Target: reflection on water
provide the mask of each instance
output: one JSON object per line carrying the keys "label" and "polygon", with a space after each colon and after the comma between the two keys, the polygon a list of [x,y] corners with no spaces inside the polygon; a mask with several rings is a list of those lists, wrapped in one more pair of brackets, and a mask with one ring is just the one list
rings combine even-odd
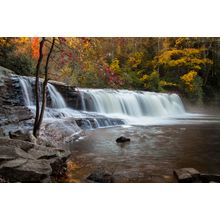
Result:
{"label": "reflection on water", "polygon": [[[175,181],[172,174],[173,169],[185,167],[193,167],[203,172],[220,173],[220,118],[216,116],[214,117],[199,117],[192,120],[182,119],[180,123],[171,125],[139,126],[133,126],[99,129],[87,131],[87,136],[77,142],[73,143],[70,147],[72,154],[72,160],[76,166],[68,174],[68,178],[63,181],[83,182],[90,173],[99,168],[107,171],[113,173],[115,182],[171,182]],[[131,142],[121,145],[116,143],[115,139],[122,135],[131,138]]]}

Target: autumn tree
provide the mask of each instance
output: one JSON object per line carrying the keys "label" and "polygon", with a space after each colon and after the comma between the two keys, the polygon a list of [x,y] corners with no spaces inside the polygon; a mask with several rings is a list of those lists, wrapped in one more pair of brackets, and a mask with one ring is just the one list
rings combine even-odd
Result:
{"label": "autumn tree", "polygon": [[0,38],[0,65],[12,70],[21,75],[32,75],[32,74],[34,70],[34,64],[31,55],[31,42],[30,38],[24,37],[17,37],[19,38],[13,37],[3,37],[5,38]]}
{"label": "autumn tree", "polygon": [[[169,90],[169,88],[180,91],[193,101],[201,100],[202,96],[202,87],[205,83],[207,73],[209,68],[214,62],[206,56],[207,52],[207,48],[202,45],[194,45],[193,41],[183,38],[177,38],[175,42],[174,47],[167,48],[160,51],[158,55],[154,59],[154,69],[152,73],[143,75],[142,79],[145,84],[146,88],[152,89],[152,87],[154,91],[156,79],[158,83],[157,90]],[[154,85],[151,83],[154,82]]]}
{"label": "autumn tree", "polygon": [[[36,137],[40,136],[39,135],[40,129],[43,119],[45,109],[46,105],[46,91],[48,80],[48,74],[50,58],[54,48],[55,42],[55,38],[53,38],[49,51],[46,58],[46,62],[44,72],[44,79],[43,86],[42,90],[39,89],[40,85],[39,78],[39,74],[41,66],[43,59],[43,50],[45,43],[46,39],[47,38],[43,37],[40,42],[39,49],[39,53],[38,53],[35,51],[34,51],[33,55],[36,56],[38,56],[38,59],[36,67],[35,78],[35,87],[36,107],[36,112],[34,125],[33,130],[33,135]],[[36,46],[37,47],[36,40],[32,41],[34,42],[35,46],[33,49],[35,50],[35,48]],[[41,107],[40,105],[40,97],[42,97]],[[43,91],[42,92],[40,95],[39,91]]]}

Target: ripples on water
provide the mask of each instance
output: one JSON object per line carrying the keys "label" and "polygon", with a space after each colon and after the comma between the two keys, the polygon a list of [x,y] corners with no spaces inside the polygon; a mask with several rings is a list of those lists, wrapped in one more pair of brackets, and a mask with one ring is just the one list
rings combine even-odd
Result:
{"label": "ripples on water", "polygon": [[[102,129],[98,129],[91,131],[87,131],[87,136],[77,142],[71,144],[70,148],[72,151],[72,160],[76,164],[76,168],[69,173],[69,178],[64,181],[84,181],[89,174],[98,168],[105,170],[114,174],[114,178],[116,182],[173,182],[172,169],[186,167],[193,167],[203,172],[219,173],[220,167],[220,117],[214,116],[199,116],[198,117],[175,120],[175,124],[147,126],[126,126]],[[131,143],[120,144],[115,143],[116,138],[122,135],[131,138]]]}

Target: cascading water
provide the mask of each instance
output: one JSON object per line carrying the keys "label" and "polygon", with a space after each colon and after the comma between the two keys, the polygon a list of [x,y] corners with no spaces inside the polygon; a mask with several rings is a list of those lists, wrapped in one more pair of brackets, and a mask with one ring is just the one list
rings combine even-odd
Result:
{"label": "cascading water", "polygon": [[52,101],[52,107],[55,108],[66,108],[66,104],[62,96],[56,89],[52,84],[48,83],[48,91],[50,95],[50,97]]}
{"label": "cascading water", "polygon": [[[74,105],[68,108],[63,97],[52,84],[48,83],[47,89],[50,106],[47,106],[44,117],[47,118],[66,118],[70,117],[79,119],[80,118],[85,118],[84,124],[93,127],[102,127],[122,124],[122,119],[125,123],[132,124],[147,124],[152,120],[156,121],[161,118],[176,117],[182,116],[186,113],[182,102],[180,98],[177,94],[172,94],[136,91],[122,90],[100,89],[78,89],[81,102],[82,111],[74,109]],[[34,84],[34,78],[28,77],[19,77],[19,80],[21,87],[25,104],[27,106],[35,113]]]}
{"label": "cascading water", "polygon": [[22,91],[24,100],[26,106],[33,106],[34,102],[33,104],[34,97],[33,93],[32,82],[31,78],[27,77],[19,77],[19,81],[21,86]]}
{"label": "cascading water", "polygon": [[[29,77],[19,77],[19,81],[21,86],[24,99],[25,105],[28,106],[33,106],[35,101],[34,100],[34,95],[33,91],[34,79]],[[51,99],[52,104],[52,108],[66,108],[66,104],[62,96],[52,84],[48,83],[47,88],[48,88],[48,92]]]}
{"label": "cascading water", "polygon": [[152,92],[140,92],[125,90],[117,90],[95,89],[79,89],[80,93],[86,98],[83,99],[84,103],[83,104],[85,112],[89,110],[103,114],[132,116],[132,117],[153,116],[159,117],[168,116],[177,116],[185,113],[185,109],[181,100],[177,94],[156,93]]}

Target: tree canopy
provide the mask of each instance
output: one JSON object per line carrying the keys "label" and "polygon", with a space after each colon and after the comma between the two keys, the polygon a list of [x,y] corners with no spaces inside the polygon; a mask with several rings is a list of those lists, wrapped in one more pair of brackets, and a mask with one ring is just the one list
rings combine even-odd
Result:
{"label": "tree canopy", "polygon": [[[53,53],[51,54],[50,71],[49,77],[54,80],[58,80],[77,87],[130,89],[156,91],[159,92],[176,92],[181,94],[193,102],[201,102],[209,98],[213,98],[219,94],[220,82],[220,47],[219,38],[186,38],[182,37],[174,38],[122,38],[90,38],[86,37],[74,38],[62,38],[56,38]],[[0,65],[10,69],[21,75],[34,75],[35,71],[35,67],[39,56],[39,48],[40,38],[0,38]],[[52,38],[47,38],[42,54],[48,54],[52,40]],[[40,76],[44,76],[44,69],[40,69]],[[46,62],[46,55],[43,59],[44,66]]]}

